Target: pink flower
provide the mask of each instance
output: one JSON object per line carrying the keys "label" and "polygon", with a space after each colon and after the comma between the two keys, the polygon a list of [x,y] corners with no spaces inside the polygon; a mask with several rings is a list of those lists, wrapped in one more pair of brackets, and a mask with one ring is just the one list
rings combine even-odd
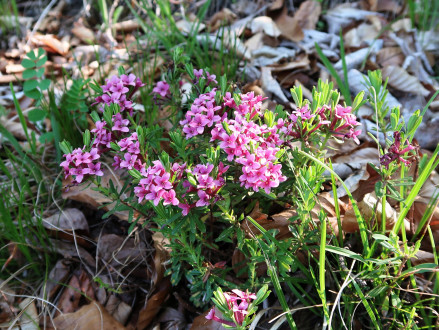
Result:
{"label": "pink flower", "polygon": [[169,92],[170,87],[168,83],[165,81],[159,81],[153,89],[152,92],[158,94],[162,97],[166,97],[170,95],[170,90]]}
{"label": "pink flower", "polygon": [[164,200],[163,205],[167,205],[170,204],[175,205],[179,205],[179,201],[176,197],[176,194],[174,190],[170,190],[166,192],[164,192],[162,196]]}

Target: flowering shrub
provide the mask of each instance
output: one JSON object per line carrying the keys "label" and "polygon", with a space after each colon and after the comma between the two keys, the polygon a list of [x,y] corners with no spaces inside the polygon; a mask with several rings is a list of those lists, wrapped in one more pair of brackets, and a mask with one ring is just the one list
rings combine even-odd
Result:
{"label": "flowering shrub", "polygon": [[[261,286],[262,282],[257,278],[254,265],[261,247],[246,239],[241,224],[244,216],[257,201],[267,209],[272,201],[294,203],[291,197],[294,189],[301,191],[298,181],[307,178],[306,184],[317,190],[321,188],[323,168],[312,165],[298,153],[299,148],[323,160],[325,143],[331,138],[340,141],[352,139],[358,143],[359,123],[353,113],[362,101],[358,97],[351,108],[338,105],[340,94],[332,88],[332,84],[320,82],[313,92],[313,101],[303,100],[300,88],[293,89],[292,94],[297,108],[289,113],[280,106],[272,110],[264,108],[264,96],[232,90],[224,75],[219,78],[202,69],[197,70],[177,59],[173,70],[152,88],[151,92],[156,100],[155,107],[169,106],[175,109],[174,128],[166,140],[159,126],[142,122],[143,114],[135,112],[133,100],[136,92],[143,84],[138,77],[123,72],[106,80],[105,86],[91,86],[97,93],[96,99],[97,111],[90,113],[96,127],[84,133],[84,148],[73,150],[66,140],[61,144],[65,159],[61,164],[67,177],[74,186],[90,179],[97,185],[96,189],[116,200],[116,206],[106,214],[128,209],[133,227],[139,217],[153,211],[157,215],[151,220],[170,241],[171,259],[167,272],[173,284],[178,283],[184,274],[190,286],[192,302],[197,306],[205,306],[209,301],[215,288],[221,285],[236,290],[224,296],[229,310],[233,312],[227,321],[239,326],[243,325],[254,305],[255,296],[238,290],[237,284],[224,280],[231,267],[211,267],[212,264],[230,265],[226,255],[215,253],[223,247],[239,249],[250,260],[244,268],[248,278],[240,287],[247,288]],[[113,158],[112,168],[125,171],[126,185],[119,191],[112,185],[105,187],[100,184],[103,174],[101,161],[109,155]],[[179,103],[184,98],[180,89],[183,79],[193,82],[186,103]],[[285,254],[276,257],[284,273],[289,271],[291,262]],[[312,204],[302,203],[297,212],[309,213]],[[166,143],[172,152],[161,151],[160,141]]]}

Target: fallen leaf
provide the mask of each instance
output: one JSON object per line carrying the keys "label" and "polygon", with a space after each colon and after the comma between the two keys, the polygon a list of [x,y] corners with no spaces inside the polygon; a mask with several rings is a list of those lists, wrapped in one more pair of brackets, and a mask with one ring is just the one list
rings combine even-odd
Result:
{"label": "fallen leaf", "polygon": [[288,103],[288,100],[282,90],[281,87],[277,81],[273,78],[271,72],[271,68],[265,67],[264,66],[261,70],[261,86],[265,92],[268,92],[273,94],[277,97],[284,103]]}
{"label": "fallen leaf", "polygon": [[[369,193],[364,196],[363,200],[357,201],[357,205],[360,212],[363,218],[367,222],[374,221],[379,224],[378,227],[381,228],[382,216],[382,203],[376,197],[374,193]],[[359,231],[358,221],[356,216],[352,207],[350,207],[345,213],[342,220],[342,227],[344,232],[352,233]],[[397,220],[398,214],[391,206],[387,201],[385,207],[386,225],[386,229],[392,229]],[[408,220],[404,224],[409,225]]]}
{"label": "fallen leaf", "polygon": [[18,321],[20,330],[38,330],[40,329],[38,325],[40,318],[35,305],[35,298],[31,298],[29,297],[20,302],[19,306],[21,310],[21,314],[19,322]]}
{"label": "fallen leaf", "polygon": [[74,274],[70,279],[57,304],[58,308],[64,313],[71,313],[75,312],[78,308],[81,297],[81,291],[80,287],[79,278]]}
{"label": "fallen leaf", "polygon": [[145,243],[141,241],[136,242],[134,238],[126,238],[113,234],[108,234],[100,236],[97,247],[97,255],[101,258],[108,264],[112,265],[114,267],[119,267],[121,266],[126,267],[129,265],[136,265],[140,263],[146,263],[147,257],[147,249]]}
{"label": "fallen leaf", "polygon": [[288,11],[287,7],[284,7],[280,15],[276,16],[275,22],[277,26],[281,32],[284,37],[292,41],[297,42],[303,40],[305,35],[300,25],[298,20],[293,17],[288,15]]}
{"label": "fallen leaf", "polygon": [[44,285],[41,289],[40,294],[41,297],[45,297],[49,300],[55,295],[61,286],[66,280],[70,274],[70,264],[72,263],[65,259],[62,259],[57,261],[57,262],[53,268],[50,272],[47,280]]}
{"label": "fallen leaf", "polygon": [[70,46],[67,42],[62,42],[54,37],[54,36],[49,34],[47,35],[34,35],[32,39],[32,42],[37,46],[41,46],[47,51],[53,53],[57,53],[63,56],[67,55],[67,54],[69,50]]}
{"label": "fallen leaf", "polygon": [[137,325],[137,329],[143,329],[147,328],[156,316],[162,307],[163,304],[167,298],[171,289],[171,283],[169,277],[168,277],[161,280],[157,286],[152,296],[148,298],[146,305],[141,311],[140,309]]}
{"label": "fallen leaf", "polygon": [[[69,186],[70,182],[63,180],[63,186],[68,188],[62,192],[62,198],[69,199],[85,203],[90,205],[95,208],[100,208],[103,204],[105,206],[101,208],[105,210],[110,210],[114,208],[115,202],[111,199],[107,197],[99,192],[91,189],[96,188],[96,184],[92,183],[85,185]],[[116,172],[105,169],[103,170],[104,174],[101,180],[101,185],[104,187],[109,187],[109,182],[111,179],[115,187],[119,190],[123,187],[123,182],[120,181],[120,177]],[[115,212],[115,215],[121,219],[126,221],[129,219],[129,215],[128,211],[124,211],[120,212]],[[139,223],[143,223],[144,219],[142,217]]]}
{"label": "fallen leaf", "polygon": [[162,323],[164,323],[164,328],[167,329],[181,329],[186,328],[186,322],[185,315],[181,312],[178,310],[173,308],[167,307],[159,316],[157,320],[157,322]]}
{"label": "fallen leaf", "polygon": [[43,218],[42,221],[44,227],[49,229],[58,230],[80,230],[84,231],[88,233],[89,229],[88,223],[83,212],[76,208],[68,208],[58,212],[47,218]]}
{"label": "fallen leaf", "polygon": [[215,13],[209,21],[207,25],[208,25],[211,31],[215,31],[223,25],[229,25],[235,21],[237,17],[237,15],[232,11],[228,8],[224,7],[223,9]]}
{"label": "fallen leaf", "polygon": [[0,324],[4,324],[9,322],[15,317],[14,313],[17,312],[13,305],[15,300],[15,295],[16,295],[15,291],[10,288],[5,281],[0,279],[0,292],[1,290],[0,299]]}
{"label": "fallen leaf", "polygon": [[420,82],[416,77],[409,74],[406,70],[401,67],[397,66],[388,66],[383,68],[382,73],[384,78],[388,78],[389,85],[398,90],[404,92],[414,94],[419,94],[425,97],[427,97],[430,93]]}
{"label": "fallen leaf", "polygon": [[281,34],[281,32],[274,22],[270,17],[266,16],[261,16],[254,18],[251,23],[250,28],[253,34],[257,33],[258,32],[263,32],[267,35],[271,37],[278,38]]}
{"label": "fallen leaf", "polygon": [[84,306],[74,313],[70,313],[57,316],[54,320],[54,324],[58,329],[69,330],[87,330],[94,329],[117,330],[126,329],[108,313],[104,307],[95,301],[94,301],[89,304]]}
{"label": "fallen leaf", "polygon": [[321,12],[321,6],[320,2],[312,0],[308,0],[301,3],[299,9],[295,13],[293,17],[297,21],[299,26],[303,29],[314,30],[316,29],[316,25],[319,19]]}
{"label": "fallen leaf", "polygon": [[364,46],[366,41],[370,41],[375,39],[378,35],[381,29],[377,29],[374,25],[366,23],[362,23],[357,27],[348,31],[344,36],[344,43],[345,47],[359,47]]}
{"label": "fallen leaf", "polygon": [[109,313],[111,315],[115,318],[114,319],[122,324],[126,323],[130,315],[132,310],[131,306],[127,304],[123,301],[118,298],[114,294],[109,297],[109,298],[105,307]]}
{"label": "fallen leaf", "polygon": [[138,21],[136,20],[125,20],[127,21],[118,22],[113,25],[112,28],[113,29],[118,32],[122,32],[127,33],[131,32],[140,28],[140,25]]}
{"label": "fallen leaf", "polygon": [[71,30],[72,33],[78,38],[82,41],[87,44],[93,43],[95,40],[95,33],[90,29],[86,27],[82,24],[79,24],[75,23],[73,28]]}
{"label": "fallen leaf", "polygon": [[152,235],[152,239],[154,243],[155,252],[154,261],[154,271],[151,280],[155,285],[163,279],[163,276],[166,269],[165,268],[164,263],[168,261],[170,257],[171,248],[166,245],[170,244],[169,239],[165,238],[162,233],[157,231]]}
{"label": "fallen leaf", "polygon": [[376,60],[378,64],[382,67],[391,66],[402,66],[402,65],[404,61],[405,57],[403,53],[399,47],[386,47],[378,51]]}
{"label": "fallen leaf", "polygon": [[66,242],[59,240],[50,239],[51,245],[57,253],[61,254],[64,258],[68,259],[72,259],[74,257],[78,258],[82,261],[87,263],[87,265],[94,268],[95,266],[95,261],[91,254],[84,249],[80,246],[76,246],[72,243]]}

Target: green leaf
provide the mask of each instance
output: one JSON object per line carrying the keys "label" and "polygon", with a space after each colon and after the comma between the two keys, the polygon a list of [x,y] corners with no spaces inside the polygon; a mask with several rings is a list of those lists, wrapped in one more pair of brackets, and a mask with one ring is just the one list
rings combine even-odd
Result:
{"label": "green leaf", "polygon": [[27,69],[25,70],[24,70],[22,75],[23,79],[28,79],[32,78],[36,76],[36,71],[33,69]]}
{"label": "green leaf", "polygon": [[45,55],[36,62],[36,67],[40,67],[44,65],[47,61],[47,56]]}
{"label": "green leaf", "polygon": [[39,59],[42,55],[46,54],[45,53],[44,49],[40,48],[38,48],[38,57]]}
{"label": "green leaf", "polygon": [[33,60],[28,59],[24,58],[26,59],[23,59],[21,65],[22,63],[22,66],[26,69],[30,69],[36,67],[35,62],[31,61]]}
{"label": "green leaf", "polygon": [[41,109],[32,109],[34,110],[29,111],[28,116],[29,121],[34,122],[40,121],[44,119],[47,115],[46,111],[45,111]]}
{"label": "green leaf", "polygon": [[26,54],[27,57],[32,60],[37,60],[37,57],[34,50],[32,50]]}
{"label": "green leaf", "polygon": [[25,90],[25,95],[29,97],[30,98],[37,100],[41,98],[41,94],[39,90],[37,89],[32,89],[34,90],[26,91]]}
{"label": "green leaf", "polygon": [[28,80],[24,82],[23,88],[24,92],[26,92],[34,89],[38,86],[38,82],[35,80]]}
{"label": "green leaf", "polygon": [[36,71],[36,75],[39,79],[40,78],[44,75],[45,69],[44,67],[37,69]]}
{"label": "green leaf", "polygon": [[53,141],[54,140],[54,136],[53,132],[45,132],[47,133],[43,133],[39,138],[39,141],[42,143],[49,143]]}
{"label": "green leaf", "polygon": [[42,91],[43,89],[43,91],[48,89],[50,85],[51,81],[50,79],[45,79],[41,81],[40,80],[39,86]]}

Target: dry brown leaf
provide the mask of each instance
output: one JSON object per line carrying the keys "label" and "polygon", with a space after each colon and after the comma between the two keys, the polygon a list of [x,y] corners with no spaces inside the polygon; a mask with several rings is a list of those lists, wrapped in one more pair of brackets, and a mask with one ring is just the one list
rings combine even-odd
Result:
{"label": "dry brown leaf", "polygon": [[271,68],[265,67],[264,66],[261,70],[261,86],[265,92],[268,92],[273,94],[277,97],[284,103],[288,103],[288,100],[282,90],[281,87],[277,81],[273,78],[271,72]]}
{"label": "dry brown leaf", "polygon": [[[277,229],[278,231],[276,238],[280,240],[287,238],[291,236],[288,226],[292,223],[288,220],[296,214],[290,210],[286,210],[270,217],[274,220],[269,220],[267,215],[261,212],[259,208],[259,202],[256,202],[255,207],[249,215],[253,219],[266,230]],[[249,238],[260,233],[258,229],[250,222],[246,219],[243,223],[243,228]]]}
{"label": "dry brown leaf", "polygon": [[71,31],[75,36],[85,43],[89,44],[94,42],[95,40],[95,33],[90,29],[81,24],[74,24],[74,26]]}
{"label": "dry brown leaf", "polygon": [[409,74],[406,70],[398,66],[388,66],[383,68],[382,73],[384,78],[388,78],[389,85],[398,90],[404,92],[414,94],[418,94],[427,97],[430,93],[420,82],[418,78]]}
{"label": "dry brown leaf", "polygon": [[[361,201],[357,201],[357,205],[359,210],[362,215],[363,219],[367,222],[372,221],[373,215],[375,222],[381,224],[382,217],[382,203],[376,197],[374,193],[367,193]],[[357,232],[359,229],[357,218],[352,207],[350,207],[345,213],[342,220],[342,225],[343,231],[348,233]],[[386,229],[392,229],[397,220],[398,214],[391,206],[387,201],[385,206],[386,220]],[[408,226],[408,220],[404,223]],[[376,210],[376,213],[373,211]]]}
{"label": "dry brown leaf", "polygon": [[[339,232],[338,220],[336,215],[334,199],[329,192],[324,192],[317,195],[318,201],[311,212],[311,215],[314,221],[319,222],[319,214],[322,209],[326,213],[328,220],[327,226],[329,231],[334,233],[334,235],[338,236]],[[339,205],[340,215],[343,216],[345,212],[347,207],[343,201],[338,200]]]}
{"label": "dry brown leaf", "polygon": [[145,307],[139,312],[139,316],[137,324],[137,329],[143,329],[147,328],[156,316],[160,310],[163,304],[167,298],[171,289],[171,283],[169,277],[162,279],[157,286],[155,292],[148,300]]}
{"label": "dry brown leaf", "polygon": [[276,24],[282,33],[283,36],[292,41],[296,42],[300,41],[304,39],[304,34],[302,29],[299,24],[298,20],[292,17],[293,16],[288,16],[288,11],[285,6],[280,15],[275,20]]}
{"label": "dry brown leaf", "polygon": [[58,308],[64,313],[71,313],[75,312],[78,308],[81,297],[81,291],[80,287],[79,278],[75,275],[73,275],[70,280],[68,284],[62,294],[57,304]]}
{"label": "dry brown leaf", "polygon": [[303,40],[304,36],[303,29],[311,30],[315,30],[319,17],[321,13],[321,6],[319,2],[311,0],[306,1],[302,2],[299,8],[295,13],[293,17],[289,16],[288,17],[286,5],[282,12],[276,19],[276,23],[279,28],[284,36],[289,39],[296,42]]}
{"label": "dry brown leaf", "polygon": [[146,253],[147,251],[145,243],[142,241],[136,242],[134,238],[126,238],[113,234],[108,234],[100,236],[97,247],[97,255],[107,263],[114,267],[126,266],[130,264],[136,264],[141,263],[147,259]]}
{"label": "dry brown leaf", "polygon": [[22,330],[38,330],[40,329],[38,325],[40,319],[35,303],[35,298],[28,297],[21,301],[19,305],[22,315],[21,313],[19,324],[19,328]]}
{"label": "dry brown leaf", "polygon": [[379,0],[378,2],[377,0],[377,5],[375,10],[379,12],[389,12],[394,14],[397,15],[400,13],[402,8],[400,4],[397,2],[393,0]]}
{"label": "dry brown leaf", "polygon": [[116,30],[118,32],[122,32],[127,33],[131,32],[140,28],[140,25],[138,21],[136,20],[125,20],[127,21],[118,22],[112,26],[112,29]]}
{"label": "dry brown leaf", "polygon": [[[92,183],[91,184],[75,186],[70,186],[70,181],[63,180],[63,186],[67,188],[63,191],[62,196],[65,199],[69,199],[85,203],[90,205],[96,209],[105,204],[108,204],[102,208],[105,210],[109,210],[113,208],[115,204],[111,199],[96,191],[91,189],[96,187],[96,185]],[[123,187],[123,182],[121,182],[119,176],[116,172],[105,169],[103,170],[104,174],[101,180],[101,185],[104,187],[109,187],[109,182],[111,179],[115,187],[119,190]],[[122,212],[116,212],[115,215],[123,220],[129,220],[129,215],[127,210]],[[140,223],[144,222],[144,218],[140,219]],[[133,215],[136,217],[137,215]]]}
{"label": "dry brown leaf", "polygon": [[4,281],[0,279],[0,289],[2,293],[1,295],[0,293],[0,324],[2,324],[6,323],[10,321],[15,317],[14,312],[16,312],[16,310],[13,305],[15,300],[15,291],[10,288]]}
{"label": "dry brown leaf", "polygon": [[44,228],[55,230],[80,230],[84,231],[88,233],[89,229],[88,223],[83,212],[76,208],[67,208],[47,218],[45,218],[42,220]]}
{"label": "dry brown leaf", "polygon": [[51,53],[57,53],[63,56],[67,55],[68,51],[69,51],[70,45],[55,38],[55,36],[49,34],[47,35],[34,35],[32,39],[32,42],[37,46],[41,46],[47,51]]}
{"label": "dry brown leaf", "polygon": [[434,255],[433,253],[421,250],[420,250],[416,253],[415,257],[410,259],[411,262],[414,266],[425,263],[434,263]]}
{"label": "dry brown leaf", "polygon": [[256,50],[262,47],[264,44],[263,40],[264,36],[263,32],[259,32],[255,34],[245,42],[245,46],[250,54],[255,50]]}
{"label": "dry brown leaf", "polygon": [[377,37],[380,30],[375,27],[374,25],[366,23],[362,23],[356,28],[349,30],[344,36],[345,47],[361,47],[365,41],[372,40]]}
{"label": "dry brown leaf", "polygon": [[182,312],[178,310],[173,308],[167,307],[159,316],[157,320],[160,323],[164,323],[164,328],[167,329],[182,329],[186,328],[186,321],[185,316]]}
{"label": "dry brown leaf", "polygon": [[45,284],[41,289],[40,294],[41,297],[45,297],[49,300],[54,296],[60,287],[66,280],[70,274],[70,263],[67,259],[58,260],[56,264],[49,274],[48,279]]}
{"label": "dry brown leaf", "polygon": [[122,324],[125,324],[132,310],[131,306],[127,304],[121,300],[116,297],[116,295],[111,295],[108,300],[107,305],[106,303],[105,307],[111,316],[115,317],[113,318]]}
{"label": "dry brown leaf", "polygon": [[348,154],[337,156],[332,157],[334,163],[340,163],[355,164],[353,163],[361,164],[365,164],[369,163],[378,164],[379,162],[379,154],[377,148],[369,147],[364,148],[359,148]]}
{"label": "dry brown leaf", "polygon": [[307,55],[303,56],[295,59],[295,61],[273,66],[272,67],[271,71],[273,72],[277,72],[288,71],[298,69],[305,69],[305,70],[309,69],[310,61]]}
{"label": "dry brown leaf", "polygon": [[403,64],[405,57],[403,53],[399,47],[386,47],[382,49],[377,53],[377,65],[378,63],[381,67],[392,66],[400,66]]}
{"label": "dry brown leaf", "polygon": [[211,31],[215,31],[223,25],[229,25],[235,21],[237,17],[237,15],[229,9],[225,7],[223,9],[213,15],[211,19],[209,21],[207,25],[208,25]]}
{"label": "dry brown leaf", "polygon": [[313,0],[309,0],[302,2],[298,10],[295,12],[294,17],[298,22],[298,25],[303,29],[312,30],[316,30],[316,25],[319,19],[321,12],[321,6],[320,2]]}
{"label": "dry brown leaf", "polygon": [[152,281],[155,285],[162,280],[165,270],[164,263],[169,260],[170,256],[171,249],[167,245],[171,244],[170,243],[169,239],[165,238],[162,233],[158,232],[154,232],[152,236],[153,241],[155,250],[154,263],[154,271],[152,275]]}
{"label": "dry brown leaf", "polygon": [[73,257],[78,258],[82,261],[88,264],[88,266],[95,267],[95,261],[91,254],[84,249],[80,246],[76,246],[72,243],[51,239],[51,244],[56,252],[60,254],[67,259],[72,259]]}
{"label": "dry brown leaf", "polygon": [[274,22],[270,17],[266,16],[261,16],[254,18],[252,22],[250,27],[253,34],[257,33],[258,32],[263,32],[267,35],[271,37],[278,38],[281,34],[281,32]]}
{"label": "dry brown leaf", "polygon": [[270,6],[269,9],[269,11],[275,11],[281,9],[284,5],[284,0],[274,0]]}
{"label": "dry brown leaf", "polygon": [[89,304],[84,306],[76,312],[57,316],[54,320],[54,324],[58,329],[69,330],[89,330],[93,329],[110,330],[121,330],[126,329],[108,313],[104,307],[96,302],[94,301]]}

